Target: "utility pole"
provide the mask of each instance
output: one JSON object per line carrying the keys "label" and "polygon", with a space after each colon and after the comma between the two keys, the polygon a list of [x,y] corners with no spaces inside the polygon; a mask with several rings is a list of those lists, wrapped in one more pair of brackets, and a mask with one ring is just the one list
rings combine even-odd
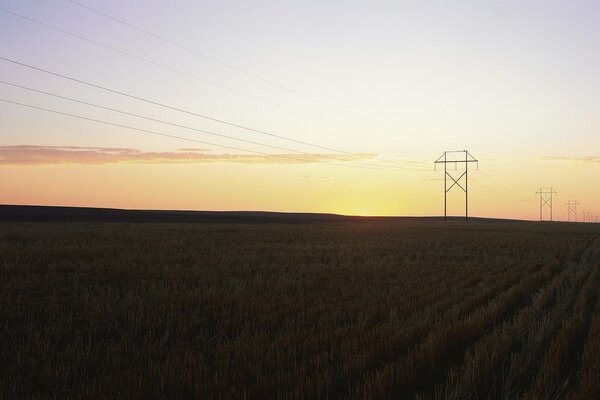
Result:
{"label": "utility pole", "polygon": [[579,204],[577,201],[573,200],[569,200],[566,204],[568,212],[568,221],[571,222],[577,222],[577,207]]}
{"label": "utility pole", "polygon": [[540,188],[536,193],[540,198],[540,221],[543,221],[543,207],[548,206],[550,210],[550,221],[553,221],[553,212],[552,203],[553,197],[558,193],[551,188]]}
{"label": "utility pole", "polygon": [[[444,164],[444,220],[447,221],[447,194],[455,185],[462,189],[465,193],[465,220],[468,221],[468,169],[469,163],[475,163],[478,169],[478,160],[471,156],[468,150],[462,150],[458,151],[445,151],[434,163],[435,170],[437,168],[437,164]],[[447,165],[451,163],[455,165],[455,170],[458,170],[458,164],[464,164],[465,168],[464,172],[457,178],[456,178],[448,172]],[[448,178],[450,178],[453,182],[448,188]],[[464,188],[460,182],[464,176]],[[462,158],[462,154],[464,154],[464,159]]]}

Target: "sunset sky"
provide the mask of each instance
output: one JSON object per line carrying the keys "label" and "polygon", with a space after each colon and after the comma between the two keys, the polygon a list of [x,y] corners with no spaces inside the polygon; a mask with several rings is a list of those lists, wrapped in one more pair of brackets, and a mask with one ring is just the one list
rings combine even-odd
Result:
{"label": "sunset sky", "polygon": [[[433,162],[446,150],[467,150],[479,160],[479,170],[469,171],[470,213],[476,216],[537,219],[540,206],[535,194],[539,187],[553,187],[556,191],[554,218],[566,220],[566,201],[578,200],[582,211],[600,212],[600,2],[594,1],[234,1],[76,0],[1,0],[0,5],[0,131],[0,203],[154,209],[298,211],[367,215],[438,215],[443,213],[443,173],[433,171]],[[464,193],[453,190],[449,197],[449,214],[464,213]],[[113,92],[60,77],[56,74],[106,88]],[[49,109],[69,115],[54,113],[25,106]]]}

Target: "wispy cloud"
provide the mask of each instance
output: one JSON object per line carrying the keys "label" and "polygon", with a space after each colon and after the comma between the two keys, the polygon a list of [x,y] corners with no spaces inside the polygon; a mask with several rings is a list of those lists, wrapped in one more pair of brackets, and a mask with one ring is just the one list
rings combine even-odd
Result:
{"label": "wispy cloud", "polygon": [[376,158],[376,154],[358,154],[354,155],[338,154],[283,154],[261,155],[229,154],[206,154],[207,149],[187,148],[172,152],[144,152],[139,150],[127,148],[82,147],[72,146],[54,146],[17,145],[13,146],[0,146],[0,165],[49,165],[72,164],[86,164],[97,165],[127,163],[166,164],[183,163],[210,163],[221,162],[255,164],[302,164],[326,161],[355,162]]}
{"label": "wispy cloud", "polygon": [[539,158],[544,161],[562,161],[566,162],[587,163],[585,164],[594,163],[600,163],[600,156],[589,156],[579,157],[559,156],[544,156]]}
{"label": "wispy cloud", "polygon": [[423,167],[421,166],[431,167],[432,163],[432,161],[428,159],[427,160],[410,158],[398,156],[393,156],[393,155],[388,158],[388,159],[408,165],[416,166],[417,167]]}
{"label": "wispy cloud", "polygon": [[192,152],[203,152],[210,151],[210,149],[200,148],[179,148],[181,149],[177,149],[177,151]]}

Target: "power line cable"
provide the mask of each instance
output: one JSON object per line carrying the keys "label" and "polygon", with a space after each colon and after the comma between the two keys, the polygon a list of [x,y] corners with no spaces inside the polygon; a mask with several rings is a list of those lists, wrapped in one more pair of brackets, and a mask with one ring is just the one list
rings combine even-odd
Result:
{"label": "power line cable", "polygon": [[11,15],[62,33],[93,44],[118,53],[135,59],[170,71],[202,82],[241,95],[278,107],[329,123],[345,129],[367,133],[359,129],[335,122],[319,116],[274,102],[228,86],[205,79],[201,77],[137,55],[106,44],[69,31],[55,26],[0,7],[0,11],[4,12]]}
{"label": "power line cable", "polygon": [[[271,148],[306,155],[312,156],[313,154],[293,149],[263,143],[222,134],[209,131],[158,119],[105,106],[45,91],[17,84],[1,80],[0,83],[30,91],[81,104],[126,115],[142,119],[160,123],[180,128],[194,131],[210,135],[242,142]],[[385,165],[376,164],[368,162],[364,164],[376,166],[388,169],[394,169],[412,172],[414,170],[404,170],[398,167],[392,167]],[[328,154],[319,154],[323,157],[333,159],[339,162],[339,157]],[[359,154],[351,154],[355,157],[360,157],[365,155]]]}
{"label": "power line cable", "polygon": [[528,200],[526,197],[521,195],[494,179],[485,172],[480,170],[479,172],[491,182],[495,184],[499,187],[503,189],[508,193],[510,193],[515,197],[522,199],[526,199]]}
{"label": "power line cable", "polygon": [[488,193],[482,193],[481,191],[475,190],[477,192],[485,196],[497,199],[502,201],[521,202],[525,202],[534,200],[532,199],[527,199],[523,198],[518,199],[509,197],[483,184],[478,180],[472,180],[476,187],[479,187],[484,190],[488,191]]}
{"label": "power line cable", "polygon": [[[234,127],[276,138],[325,150],[354,156],[354,153],[295,139],[290,138],[242,125],[233,123],[227,121],[166,104],[113,89],[107,87],[54,72],[49,70],[11,59],[0,56],[1,60],[54,76],[81,84],[115,94],[133,99],[157,106],[187,114]],[[417,170],[430,170],[415,165],[398,162],[393,163],[402,165],[406,168]]]}
{"label": "power line cable", "polygon": [[478,179],[477,184],[483,187],[487,190],[505,198],[517,201],[531,201],[531,198],[527,198],[523,196],[517,196],[507,192],[503,192],[490,187],[485,184],[480,180],[479,181]]}
{"label": "power line cable", "polygon": [[496,200],[508,202],[513,202],[518,201],[520,200],[515,200],[504,198],[502,198],[495,196],[489,194],[476,189],[476,188],[471,187],[468,189],[472,190],[476,193],[483,196]]}
{"label": "power line cable", "polygon": [[60,111],[28,104],[0,98],[0,102],[2,102],[47,112],[102,124],[136,131],[164,137],[173,138],[186,141],[224,148],[240,151],[253,153],[271,157],[276,157],[305,162],[325,162],[328,164],[343,167],[347,167],[365,169],[371,169],[387,171],[393,171],[388,168],[380,168],[346,164],[340,164],[312,159],[307,159],[280,154],[275,154],[231,146],[208,142],[186,137],[159,132],[141,128],[134,127],[127,125],[115,123],[98,119]]}
{"label": "power line cable", "polygon": [[498,191],[485,185],[479,180],[474,180],[475,186],[488,192],[500,199],[507,200],[505,201],[524,202],[531,201],[534,199],[517,198],[509,196]]}
{"label": "power line cable", "polygon": [[207,54],[172,40],[109,14],[74,0],[66,0],[69,2],[87,10],[102,16],[117,23],[143,33],[149,36],[188,52],[209,60],[213,62],[226,67],[283,90],[329,108],[352,116],[356,118],[360,119],[383,126],[386,125],[369,118],[362,116],[338,106],[328,103],[306,94],[256,74],[232,64],[218,59]]}
{"label": "power line cable", "polygon": [[522,200],[521,199],[517,199],[511,196],[509,196],[484,184],[481,180],[473,180],[473,181],[476,185],[480,186],[489,192],[493,193],[497,196],[503,197],[507,199],[518,201]]}

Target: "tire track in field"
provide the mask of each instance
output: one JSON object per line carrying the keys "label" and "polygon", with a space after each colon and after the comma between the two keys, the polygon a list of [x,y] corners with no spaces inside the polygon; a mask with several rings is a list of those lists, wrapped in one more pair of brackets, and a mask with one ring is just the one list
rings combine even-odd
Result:
{"label": "tire track in field", "polygon": [[[490,300],[509,290],[519,280],[516,276],[513,280],[469,296],[461,297],[459,302],[453,302],[456,298],[442,298],[426,306],[419,312],[411,313],[402,323],[411,328],[396,339],[401,339],[402,345],[386,349],[387,353],[382,353],[383,349],[377,349],[381,352],[367,367],[361,366],[354,375],[353,382],[340,392],[345,397],[352,396],[351,390],[356,390],[355,386],[365,379],[364,373],[376,373],[381,370],[387,365],[407,355],[413,347],[417,346],[426,339],[432,323],[429,319],[424,319],[423,315],[430,315],[435,321],[435,315],[445,309],[442,314],[444,319],[459,319],[479,310]],[[481,284],[477,283],[464,289],[471,290]],[[380,336],[384,333],[379,333],[376,337]],[[361,375],[357,375],[359,370]]]}
{"label": "tire track in field", "polygon": [[[373,370],[397,358],[393,354],[405,353],[409,347],[426,335],[430,323],[423,326],[422,333],[414,332],[410,335],[413,339],[401,346],[389,347],[390,343],[386,343],[381,339],[395,333],[389,331],[390,327],[383,325],[377,325],[383,330],[378,330],[375,334],[371,332],[373,326],[365,327],[358,334],[372,337],[367,341],[382,344],[372,349],[365,355],[366,359],[359,364],[354,365],[348,360],[339,363],[345,367],[331,371],[333,383],[328,393],[330,398],[343,397],[348,397],[351,385],[343,385],[346,380],[351,379],[353,383],[359,381],[365,370]],[[414,310],[405,316],[399,323],[410,326],[422,325],[422,319],[416,318],[419,310],[427,309],[432,310],[446,309],[453,305],[459,305],[463,303],[453,303],[456,297],[448,298],[443,296],[434,301],[429,302],[432,296],[428,295],[421,298],[426,302],[422,304],[406,306],[407,310]],[[492,282],[509,272],[514,270],[515,266],[508,266],[496,271],[485,280],[469,282],[462,290],[472,291],[486,281]],[[482,297],[482,301],[473,304],[478,305],[497,295],[519,281],[519,275],[515,274],[514,278],[503,285],[499,286],[493,292],[477,293]],[[353,346],[355,340],[347,340],[344,335],[340,335],[339,340],[343,342],[339,354],[351,354],[356,355],[356,350]],[[473,272],[454,277],[451,286],[462,280],[467,282],[466,278]],[[332,339],[328,337],[326,349],[332,346]],[[527,270],[531,272],[538,270],[536,266]],[[437,313],[437,311],[422,312],[426,314]],[[466,301],[472,297],[467,298],[463,296],[461,301]],[[327,368],[326,364],[321,368]]]}
{"label": "tire track in field", "polygon": [[[574,390],[577,383],[577,372],[582,368],[582,356],[586,345],[590,337],[590,330],[593,317],[597,310],[599,293],[598,292],[598,282],[596,282],[595,289],[597,290],[592,290],[591,294],[586,303],[586,307],[587,311],[584,315],[584,319],[579,330],[575,336],[574,345],[570,346],[570,351],[566,358],[565,365],[574,365],[574,367],[567,371],[563,371],[563,376],[567,382],[570,389]],[[593,252],[587,254],[587,262],[592,263],[591,268],[597,268],[596,272],[600,267],[600,237],[597,237],[594,243]]]}
{"label": "tire track in field", "polygon": [[589,329],[587,335],[587,339],[584,345],[579,363],[579,367],[576,378],[577,378],[576,386],[571,390],[568,397],[563,397],[572,400],[581,400],[596,399],[600,398],[600,381],[597,376],[600,376],[600,339],[600,314],[596,311],[600,309],[600,298],[597,298],[595,308],[596,312],[592,317]]}
{"label": "tire track in field", "polygon": [[[440,331],[431,333],[423,338],[410,349],[394,362],[386,364],[377,370],[370,373],[366,381],[361,382],[360,386],[353,388],[352,397],[364,397],[368,392],[372,395],[393,398],[408,398],[421,391],[433,387],[432,383],[442,380],[448,368],[459,363],[469,346],[480,338],[480,331],[489,331],[508,320],[519,310],[528,306],[527,301],[531,293],[536,291],[561,275],[562,271],[555,266],[540,270],[519,284],[511,286],[496,295],[493,299],[503,299],[501,304],[488,304],[477,307],[454,322],[447,322],[444,326],[439,326]],[[479,315],[485,315],[485,322],[477,322]],[[450,343],[457,344],[452,347]]]}
{"label": "tire track in field", "polygon": [[537,299],[521,309],[507,324],[500,326],[488,336],[479,338],[471,349],[466,349],[461,360],[453,369],[448,370],[445,381],[445,385],[432,392],[433,388],[422,394],[421,398],[430,398],[435,395],[453,399],[490,398],[512,398],[529,386],[532,376],[528,376],[532,367],[556,331],[560,329],[560,317],[573,308],[577,293],[590,279],[591,269],[583,270],[584,261],[595,246],[596,240],[586,240],[567,262],[567,267],[536,295]]}
{"label": "tire track in field", "polygon": [[[419,378],[420,382],[413,384],[414,393],[419,393],[419,397],[424,399],[442,396],[440,384],[444,382],[448,385],[449,374],[458,370],[462,370],[465,357],[473,346],[487,336],[494,335],[496,331],[512,324],[515,317],[521,315],[535,305],[535,294],[557,290],[562,282],[569,277],[569,271],[573,271],[574,266],[590,246],[591,240],[586,240],[567,261],[562,263],[563,267],[558,273],[554,274],[548,279],[532,288],[526,294],[526,301],[519,303],[505,311],[500,319],[486,323],[486,332],[490,332],[489,335],[478,335],[474,332],[451,350],[446,351],[450,356],[444,358],[443,362],[438,364],[435,370],[428,372],[429,376]],[[461,398],[452,395],[453,389],[446,387],[446,396]],[[552,299],[548,298],[540,307],[544,308],[547,301],[551,303]],[[404,391],[404,396],[410,396],[410,392]],[[476,388],[471,389],[476,393]],[[465,392],[462,396],[468,396]]]}
{"label": "tire track in field", "polygon": [[[530,389],[536,377],[531,371],[539,371],[540,365],[556,340],[561,338],[564,334],[563,330],[566,325],[575,321],[577,311],[582,298],[585,305],[587,305],[587,298],[590,291],[594,287],[597,277],[593,268],[588,264],[587,259],[589,255],[595,248],[595,242],[582,253],[581,261],[574,266],[574,274],[570,279],[576,279],[579,274],[586,274],[579,280],[570,281],[570,286],[559,292],[555,303],[551,309],[539,315],[534,315],[533,327],[524,343],[522,343],[517,353],[511,353],[512,360],[507,379],[504,383],[504,396],[497,397],[500,399],[513,398]],[[558,376],[552,379],[552,384],[561,382]],[[553,354],[553,358],[560,358],[560,354]],[[549,398],[552,396],[539,396],[536,398]]]}
{"label": "tire track in field", "polygon": [[[556,398],[564,398],[568,389],[574,385],[573,372],[577,371],[577,366],[594,310],[597,296],[598,272],[594,264],[600,255],[600,237],[596,237],[580,254],[575,269],[576,273],[585,269],[586,278],[574,292],[570,298],[562,299],[563,303],[556,306],[549,317],[554,323],[551,330],[542,336],[537,348],[525,355],[522,363],[520,376],[516,376],[512,392],[521,395],[521,399]],[[526,373],[535,368],[536,374]],[[569,316],[561,321],[564,315]],[[568,368],[574,364],[575,368]]]}
{"label": "tire track in field", "polygon": [[595,242],[594,254],[587,253],[586,262],[591,262],[590,271],[587,281],[579,294],[575,296],[573,306],[569,315],[560,325],[551,339],[545,353],[541,355],[536,375],[532,377],[530,389],[521,396],[521,400],[532,400],[542,398],[562,399],[566,398],[568,391],[576,389],[576,373],[580,371],[584,349],[591,327],[592,318],[597,308],[598,290],[600,279],[600,271],[598,262],[590,259],[589,255],[598,260],[600,255],[600,239]]}

